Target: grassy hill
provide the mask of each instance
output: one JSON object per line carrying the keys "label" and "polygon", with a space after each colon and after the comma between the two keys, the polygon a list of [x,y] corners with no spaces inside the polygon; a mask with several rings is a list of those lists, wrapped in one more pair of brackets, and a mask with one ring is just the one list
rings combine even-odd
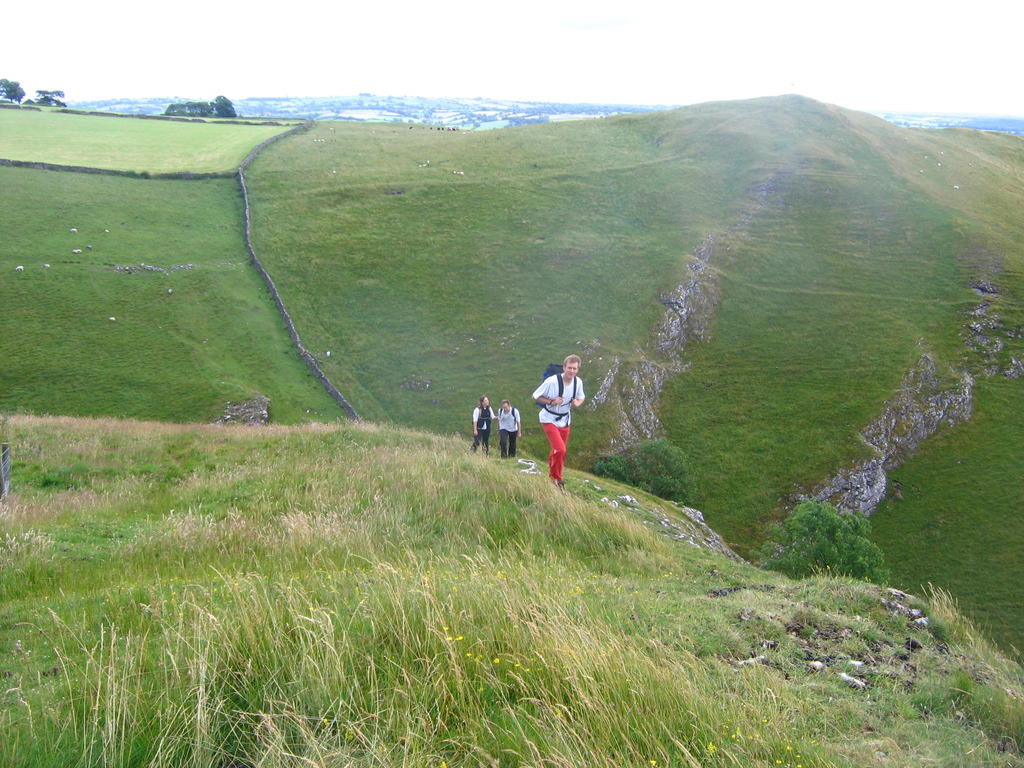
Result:
{"label": "grassy hill", "polygon": [[[867,584],[824,578],[794,582],[669,535],[690,525],[679,508],[581,473],[569,473],[567,494],[512,464],[468,455],[461,440],[378,425],[231,428],[17,416],[0,424],[3,438],[16,447],[13,494],[0,504],[0,763],[6,766],[479,766],[857,766],[1020,766],[1024,733],[1024,672],[989,647],[942,593],[926,603]],[[911,610],[924,612],[928,626],[912,622]]]}
{"label": "grassy hill", "polygon": [[[699,250],[713,242],[707,269],[717,297],[706,336],[688,344],[656,408],[666,434],[689,454],[696,494],[691,500],[740,552],[750,553],[795,495],[869,453],[861,435],[923,353],[933,357],[944,377],[972,374],[975,421],[933,437],[909,463],[891,472],[898,491],[878,508],[875,534],[901,587],[920,592],[929,582],[952,591],[1007,649],[1024,632],[1022,474],[1017,471],[1024,432],[1020,381],[1004,374],[1024,357],[1024,256],[1021,251],[1024,153],[1019,137],[960,130],[902,129],[868,116],[793,96],[487,133],[432,130],[424,126],[321,124],[267,148],[248,173],[256,244],[308,346],[361,416],[439,432],[464,431],[478,395],[511,399],[527,413],[526,450],[544,452],[526,400],[545,364],[579,351],[590,397],[610,373],[618,370],[606,405],[579,413],[571,457],[580,468],[608,449],[619,428],[618,405],[637,396],[628,372],[645,360],[662,367],[652,336],[665,312],[664,295],[690,278]],[[4,367],[0,403],[4,409],[205,421],[236,394],[268,393],[286,422],[338,413],[301,369],[240,250],[239,208],[232,184],[80,179],[0,167],[23,229],[0,245],[0,302],[18,308],[17,334],[0,334],[3,357],[14,361],[22,387]],[[45,290],[38,271],[12,272],[30,254],[64,253],[74,217],[99,208],[84,220],[132,222],[135,238],[114,254],[83,253],[73,280]],[[185,263],[180,248],[212,258],[202,270],[124,275],[105,271],[160,255],[163,269]],[[218,281],[185,308],[162,288],[169,279],[195,281],[201,274]],[[979,353],[972,313],[985,302],[988,352]],[[52,114],[115,131],[136,121]],[[102,142],[96,139],[81,155],[100,163]],[[66,196],[80,207],[59,211],[50,202]],[[239,320],[236,295],[258,319]],[[131,337],[109,332],[131,317]],[[31,141],[56,148],[38,129]],[[55,321],[49,308],[74,308]],[[43,340],[29,349],[18,336]],[[205,126],[231,132],[246,126]]]}
{"label": "grassy hill", "polygon": [[[1004,643],[1015,643],[1024,627],[1020,587],[993,587],[1024,584],[1024,531],[1019,524],[1024,474],[997,470],[999,493],[991,494],[992,476],[967,471],[973,463],[1005,468],[1019,464],[1024,429],[1021,380],[991,375],[964,343],[970,312],[982,300],[971,286],[980,280],[997,282],[1000,293],[985,298],[1001,319],[999,371],[1024,358],[1024,288],[1022,146],[1018,137],[958,130],[912,130],[798,97],[703,105],[667,113],[483,134],[456,133],[398,126],[319,125],[314,133],[270,148],[253,166],[256,243],[313,348],[334,353],[325,366],[364,415],[441,431],[462,430],[480,393],[524,404],[543,364],[579,350],[591,395],[616,360],[623,371],[650,349],[652,330],[664,311],[659,297],[687,277],[687,265],[709,236],[717,243],[711,265],[720,297],[707,340],[687,346],[685,372],[670,381],[658,408],[667,435],[689,453],[698,494],[692,501],[741,552],[756,546],[791,497],[869,452],[860,436],[922,353],[974,376],[977,411],[997,413],[995,433],[955,429],[946,439],[972,462],[931,471],[928,488],[995,547],[1008,572],[993,571],[984,557],[964,569],[919,565],[968,560],[953,530],[928,537],[877,533],[903,586],[919,590],[930,581],[955,591]],[[617,427],[614,407],[581,413],[574,438],[578,466],[606,449]],[[879,515],[930,521],[934,504],[908,492]],[[540,453],[544,438],[535,430],[524,442]],[[617,385],[624,400],[634,396],[621,371]]]}

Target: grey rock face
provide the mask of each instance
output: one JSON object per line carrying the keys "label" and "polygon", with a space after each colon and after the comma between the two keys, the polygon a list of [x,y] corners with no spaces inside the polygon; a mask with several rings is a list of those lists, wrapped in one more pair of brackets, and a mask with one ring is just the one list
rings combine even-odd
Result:
{"label": "grey rock face", "polygon": [[716,255],[726,248],[721,242],[728,236],[740,234],[749,226],[758,212],[780,202],[779,186],[785,174],[781,172],[772,175],[750,190],[748,206],[740,215],[738,222],[721,236],[709,234],[693,252],[686,278],[673,289],[659,298],[664,310],[647,349],[638,349],[635,364],[624,366],[617,360],[603,381],[597,397],[588,406],[594,409],[608,402],[619,411],[619,431],[611,440],[612,449],[621,450],[661,434],[663,430],[657,411],[662,388],[669,379],[685,371],[688,365],[684,359],[685,346],[693,339],[706,340],[710,338],[711,324],[720,301],[720,280],[713,264]]}
{"label": "grey rock face", "polygon": [[676,508],[680,514],[671,516],[656,507],[647,506],[630,496],[620,496],[615,499],[601,499],[617,507],[624,506],[634,513],[639,514],[643,522],[663,535],[675,540],[718,553],[738,562],[746,562],[732,550],[716,532],[706,525],[702,513],[698,510],[682,506]]}
{"label": "grey rock face", "polygon": [[929,354],[923,354],[904,378],[898,391],[886,404],[881,415],[861,432],[861,437],[874,453],[872,458],[841,470],[807,495],[798,495],[797,500],[810,499],[829,502],[842,511],[853,512],[869,516],[885,496],[887,485],[887,471],[899,465],[916,452],[920,444],[944,425],[956,425],[970,420],[973,410],[973,377],[965,372],[950,372],[954,382],[940,378],[935,360]]}

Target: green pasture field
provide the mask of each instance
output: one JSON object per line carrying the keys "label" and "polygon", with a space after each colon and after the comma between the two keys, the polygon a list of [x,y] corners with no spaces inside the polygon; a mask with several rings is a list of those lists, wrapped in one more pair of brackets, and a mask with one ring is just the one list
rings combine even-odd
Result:
{"label": "green pasture field", "polygon": [[264,140],[287,130],[290,126],[269,126],[135,119],[61,113],[51,110],[42,111],[3,109],[0,113],[0,158],[16,160],[150,173],[205,173],[234,171],[253,147]]}
{"label": "green pasture field", "polygon": [[[225,402],[245,400],[258,392],[270,397],[272,418],[288,423],[311,418],[336,418],[341,412],[299,359],[260,278],[249,264],[242,237],[240,194],[235,180],[149,180],[4,167],[0,169],[0,205],[4,219],[0,255],[0,410],[206,422],[222,414]],[[134,274],[116,270],[117,266],[134,268]]]}
{"label": "green pasture field", "polygon": [[[12,445],[14,493],[0,503],[0,764],[14,768],[104,768],[254,765],[434,768],[478,766],[685,766],[689,768],[955,768],[1020,768],[1024,736],[1024,671],[986,644],[942,592],[923,598],[895,596],[875,585],[825,577],[796,582],[663,534],[660,517],[685,525],[680,509],[631,489],[571,471],[565,492],[508,464],[469,455],[457,439],[369,424],[241,428],[16,416],[0,421],[0,437]],[[925,628],[885,606],[892,599],[929,617]],[[616,507],[601,499],[639,496]]]}

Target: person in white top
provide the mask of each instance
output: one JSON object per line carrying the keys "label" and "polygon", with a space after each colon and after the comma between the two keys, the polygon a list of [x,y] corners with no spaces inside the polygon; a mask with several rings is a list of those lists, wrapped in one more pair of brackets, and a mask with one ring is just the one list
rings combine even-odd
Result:
{"label": "person in white top", "polygon": [[489,440],[491,429],[491,423],[496,417],[494,411],[490,406],[488,396],[482,396],[477,407],[473,410],[472,421],[474,438],[471,450],[475,453],[479,445],[483,445],[483,453],[489,456]]}
{"label": "person in white top", "polygon": [[553,375],[544,380],[533,394],[533,399],[542,406],[539,415],[540,423],[548,439],[551,450],[548,458],[549,468],[549,476],[556,486],[564,487],[563,472],[571,426],[571,409],[580,407],[585,398],[582,379],[577,376],[582,360],[576,355],[570,355],[563,361],[563,373]]}
{"label": "person in white top", "polygon": [[498,413],[499,437],[502,458],[516,457],[517,438],[522,436],[519,410],[511,406],[510,400],[504,399],[501,403]]}

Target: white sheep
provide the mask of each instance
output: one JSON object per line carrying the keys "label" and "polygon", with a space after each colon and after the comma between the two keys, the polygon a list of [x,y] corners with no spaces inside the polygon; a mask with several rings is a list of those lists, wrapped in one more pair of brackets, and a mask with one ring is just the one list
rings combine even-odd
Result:
{"label": "white sheep", "polygon": [[80,254],[82,253],[82,249],[75,248],[77,249],[72,249],[72,254]]}
{"label": "white sheep", "polygon": [[73,233],[77,233],[78,231],[79,230],[75,227],[73,227],[69,229],[69,232]]}
{"label": "white sheep", "polygon": [[110,321],[116,321],[116,318],[112,316],[107,319]]}
{"label": "white sheep", "polygon": [[49,268],[52,266],[48,263],[44,263],[44,268]]}
{"label": "white sheep", "polygon": [[22,265],[18,265],[15,267],[15,271],[24,271],[24,266]]}

